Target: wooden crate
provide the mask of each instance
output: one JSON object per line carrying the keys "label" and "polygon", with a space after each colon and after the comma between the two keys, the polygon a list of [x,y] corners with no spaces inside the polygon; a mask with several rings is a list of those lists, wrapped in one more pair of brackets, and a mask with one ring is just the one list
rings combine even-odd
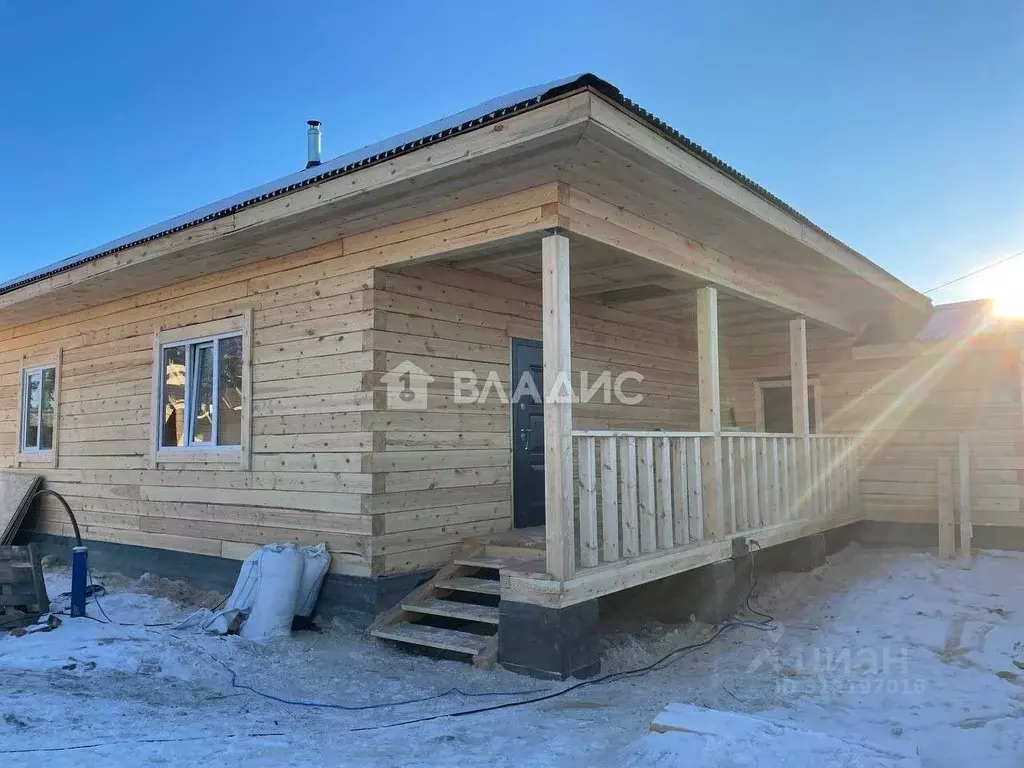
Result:
{"label": "wooden crate", "polygon": [[49,602],[44,582],[40,559],[36,545],[31,544],[27,546],[0,546],[0,630],[9,630],[17,626],[23,626],[34,623],[39,616],[49,612]]}

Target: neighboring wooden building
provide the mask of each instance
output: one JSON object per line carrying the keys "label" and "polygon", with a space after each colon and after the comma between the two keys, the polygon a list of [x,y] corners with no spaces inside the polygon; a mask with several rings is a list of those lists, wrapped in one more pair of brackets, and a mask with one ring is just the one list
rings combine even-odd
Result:
{"label": "neighboring wooden building", "polygon": [[[857,436],[873,418],[865,412],[899,399],[901,377],[850,404],[905,360],[856,348],[859,339],[912,340],[930,316],[929,301],[595,78],[587,75],[520,92],[159,225],[0,288],[0,453],[7,466],[40,473],[78,511],[84,537],[124,561],[228,575],[255,546],[269,541],[326,542],[334,558],[325,597],[353,612],[375,616],[440,566],[445,580],[420,590],[417,603],[379,623],[386,637],[411,631],[406,620],[454,612],[444,598],[463,591],[484,596],[477,624],[499,624],[504,663],[558,675],[593,671],[594,651],[539,661],[515,643],[542,622],[577,640],[594,627],[597,597],[731,557],[751,539],[767,547],[861,520],[863,510],[874,520],[926,519],[932,468],[913,462],[890,422],[872,425],[868,445],[907,458],[904,464],[870,462],[859,478]],[[526,389],[514,407],[496,395],[498,385],[510,395],[530,370],[545,396],[567,376],[578,394],[605,376],[619,394],[586,402],[552,402]],[[941,434],[977,429],[978,445],[999,445],[1010,400],[989,412],[964,410]],[[988,486],[1006,482],[1006,461],[979,465],[979,522],[1008,523],[1009,516],[984,517]],[[59,509],[43,505],[29,521],[38,538],[69,535]],[[423,642],[479,652],[463,631],[419,632]],[[928,400],[914,411],[939,420],[944,407]],[[507,531],[546,526],[510,545]],[[929,397],[955,390],[955,369]],[[764,425],[792,425],[785,433],[764,433]]]}

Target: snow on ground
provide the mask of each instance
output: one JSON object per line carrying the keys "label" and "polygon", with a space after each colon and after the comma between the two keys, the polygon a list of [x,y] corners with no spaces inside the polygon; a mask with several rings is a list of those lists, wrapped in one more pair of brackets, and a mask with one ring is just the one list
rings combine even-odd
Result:
{"label": "snow on ground", "polygon": [[[678,733],[649,733],[650,724],[669,703],[678,702],[770,719],[780,727],[815,731],[846,743],[900,743],[925,766],[1019,766],[1024,749],[1024,671],[1013,663],[1024,659],[1024,554],[993,552],[977,555],[970,571],[926,554],[850,547],[816,573],[767,575],[759,586],[755,605],[777,617],[775,630],[739,627],[649,673],[590,685],[544,701],[482,714],[446,718],[446,714],[562,690],[569,684],[533,681],[498,669],[485,673],[461,662],[418,656],[370,639],[341,622],[322,634],[305,632],[262,646],[234,637],[208,637],[167,627],[122,626],[68,617],[55,632],[0,638],[0,746],[4,764],[62,766],[242,764],[256,768],[275,766],[658,766],[691,765]],[[654,661],[670,650],[707,638],[713,629],[696,623],[674,628],[650,624],[640,634],[611,636],[604,669],[623,670]],[[132,582],[106,579],[110,594],[100,600],[110,619],[131,624],[158,624],[182,618],[194,608],[139,590]],[[821,758],[781,760],[779,748],[736,733],[706,766],[830,765]],[[299,706],[259,696],[252,689],[280,698],[355,707],[435,696],[455,687],[461,691],[427,701],[355,711]],[[69,589],[66,571],[46,576],[51,596]],[[860,766],[855,757],[835,755],[833,766]],[[428,722],[390,727],[393,723],[433,716]]]}

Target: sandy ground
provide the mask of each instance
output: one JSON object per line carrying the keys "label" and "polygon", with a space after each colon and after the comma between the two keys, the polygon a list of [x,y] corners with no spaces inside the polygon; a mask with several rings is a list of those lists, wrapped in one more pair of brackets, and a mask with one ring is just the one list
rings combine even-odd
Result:
{"label": "sandy ground", "polygon": [[[124,626],[68,617],[55,632],[0,638],[0,749],[12,765],[159,766],[233,762],[250,766],[553,766],[688,765],[667,737],[648,733],[650,722],[672,701],[762,717],[846,739],[900,742],[926,766],[1019,766],[1024,749],[1024,668],[1024,616],[1024,555],[982,552],[968,571],[925,554],[848,548],[815,573],[768,575],[758,587],[756,605],[777,617],[772,629],[735,626],[711,643],[649,673],[590,685],[542,702],[452,718],[450,713],[552,693],[568,686],[534,681],[501,670],[477,671],[467,664],[414,655],[370,639],[340,622],[322,634],[306,632],[263,646],[235,637],[210,637],[166,627]],[[171,599],[203,603],[215,598],[164,585],[105,578],[112,592],[100,601],[112,620],[139,625],[176,621],[195,607]],[[673,628],[650,624],[641,633],[611,637],[604,658],[605,670],[629,670],[710,635],[713,629],[697,623]],[[738,766],[794,765],[741,739],[707,765]],[[51,596],[68,589],[68,574],[57,571],[46,576]],[[458,691],[416,704],[377,706],[443,694],[455,687]],[[334,704],[334,708],[303,706],[296,701]],[[836,766],[859,764],[837,758]]]}

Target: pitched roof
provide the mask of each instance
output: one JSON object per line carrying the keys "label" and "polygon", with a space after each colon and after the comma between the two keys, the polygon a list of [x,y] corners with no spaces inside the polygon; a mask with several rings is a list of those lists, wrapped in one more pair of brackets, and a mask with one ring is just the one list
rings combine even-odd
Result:
{"label": "pitched roof", "polygon": [[443,140],[453,135],[477,128],[583,87],[590,87],[628,110],[671,141],[727,175],[755,194],[850,252],[855,251],[759,185],[623,95],[614,85],[588,73],[565,78],[500,96],[453,115],[393,136],[323,163],[239,193],[140,230],[1,284],[0,295],[112,254],[209,221],[228,216],[242,209],[310,185],[319,183]]}
{"label": "pitched roof", "polygon": [[992,301],[984,299],[964,301],[934,306],[933,311],[928,321],[916,336],[916,341],[925,342],[936,342],[966,337],[974,334],[986,325],[992,314]]}

